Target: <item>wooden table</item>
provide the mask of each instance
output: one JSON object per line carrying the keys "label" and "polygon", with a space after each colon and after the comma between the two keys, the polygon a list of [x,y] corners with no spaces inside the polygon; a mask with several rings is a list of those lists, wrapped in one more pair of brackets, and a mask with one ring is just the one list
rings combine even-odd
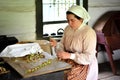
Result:
{"label": "wooden table", "polygon": [[14,60],[11,58],[2,58],[12,67],[24,78],[26,78],[36,76],[45,74],[54,72],[59,71],[65,70],[71,68],[71,67],[72,66],[67,63],[60,61],[56,59],[53,59],[51,64],[44,67],[34,72],[30,73],[26,73],[25,71],[33,66],[37,65],[35,64],[40,64],[38,63],[31,63],[33,64],[29,63],[24,62],[26,61],[21,61],[18,59],[19,60]]}

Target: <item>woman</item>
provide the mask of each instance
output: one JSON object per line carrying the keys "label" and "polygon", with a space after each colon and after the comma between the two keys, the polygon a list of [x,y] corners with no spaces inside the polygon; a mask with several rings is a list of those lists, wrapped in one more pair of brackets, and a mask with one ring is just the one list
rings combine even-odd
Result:
{"label": "woman", "polygon": [[67,73],[67,80],[97,80],[98,74],[98,66],[96,56],[96,35],[93,29],[87,25],[85,24],[89,21],[90,17],[86,10],[81,6],[75,5],[71,7],[70,7],[66,13],[66,17],[68,22],[68,26],[65,28],[63,36],[60,42],[58,43],[53,39],[51,39],[51,45],[55,47],[57,55],[58,58],[63,60],[71,64],[72,66],[71,70]]}

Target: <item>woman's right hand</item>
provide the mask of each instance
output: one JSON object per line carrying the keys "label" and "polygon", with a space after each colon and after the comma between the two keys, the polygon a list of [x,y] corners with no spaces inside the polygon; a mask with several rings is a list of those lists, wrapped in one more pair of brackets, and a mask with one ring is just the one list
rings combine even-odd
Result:
{"label": "woman's right hand", "polygon": [[57,41],[55,39],[51,38],[50,39],[50,43],[52,47],[55,47],[57,45]]}

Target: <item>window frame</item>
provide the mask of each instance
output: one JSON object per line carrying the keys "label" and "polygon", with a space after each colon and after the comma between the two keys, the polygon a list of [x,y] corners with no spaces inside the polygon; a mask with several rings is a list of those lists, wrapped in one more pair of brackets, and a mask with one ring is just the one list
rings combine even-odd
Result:
{"label": "window frame", "polygon": [[[63,20],[53,21],[49,21],[43,22],[43,17],[40,16],[43,16],[43,7],[42,0],[35,0],[36,8],[36,39],[44,39],[43,34],[43,27],[44,25],[55,24],[63,23],[67,23],[67,20]],[[80,0],[76,0],[76,3],[77,5],[83,5],[83,7],[85,7],[88,11],[88,0],[83,0],[82,1],[83,1],[82,4],[81,3],[80,1],[81,1],[82,0]]]}

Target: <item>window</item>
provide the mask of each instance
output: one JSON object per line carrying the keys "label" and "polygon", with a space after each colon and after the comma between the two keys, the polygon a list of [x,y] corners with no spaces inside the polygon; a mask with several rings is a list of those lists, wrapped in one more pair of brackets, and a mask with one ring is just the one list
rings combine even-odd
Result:
{"label": "window", "polygon": [[35,0],[36,8],[36,39],[46,39],[49,37],[44,37],[43,34],[48,34],[48,36],[51,36],[52,33],[55,33],[57,36],[57,30],[60,28],[64,29],[65,28],[67,24],[66,17],[66,13],[65,9],[66,11],[70,6],[74,4],[81,5],[87,9],[88,9],[88,0]]}
{"label": "window", "polygon": [[67,11],[69,7],[76,4],[76,3],[79,4],[82,2],[78,2],[81,0],[44,0],[42,1],[43,7],[43,35],[46,36],[59,36],[58,31],[60,28],[64,30],[64,28],[65,28],[67,24],[66,17],[66,9]]}

